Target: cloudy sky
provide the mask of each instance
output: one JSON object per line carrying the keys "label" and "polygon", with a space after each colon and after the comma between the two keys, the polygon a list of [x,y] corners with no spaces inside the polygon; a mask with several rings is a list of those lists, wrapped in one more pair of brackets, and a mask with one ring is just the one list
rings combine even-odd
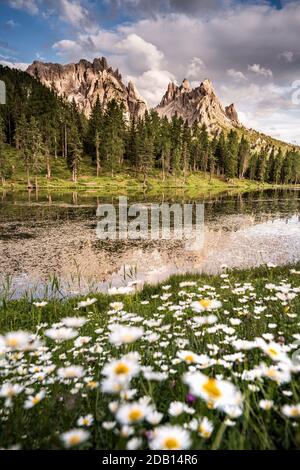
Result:
{"label": "cloudy sky", "polygon": [[106,56],[111,66],[120,68],[125,82],[132,79],[150,105],[155,105],[160,101],[169,81],[181,82],[186,76],[196,87],[204,78],[210,78],[213,82],[217,93],[225,105],[235,102],[241,120],[244,124],[286,141],[300,143],[300,43],[299,38],[300,16],[300,2],[291,0],[163,0],[0,0],[0,63],[24,69],[32,60],[38,60],[65,63],[76,61],[81,58],[92,59],[99,56]]}

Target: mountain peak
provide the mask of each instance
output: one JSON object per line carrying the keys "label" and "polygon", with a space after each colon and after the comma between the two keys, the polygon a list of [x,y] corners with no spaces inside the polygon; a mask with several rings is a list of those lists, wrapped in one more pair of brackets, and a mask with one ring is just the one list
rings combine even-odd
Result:
{"label": "mountain peak", "polygon": [[238,114],[235,108],[235,106],[232,102],[232,104],[226,107],[225,108],[226,115],[227,115],[230,120],[236,123],[239,123]]}
{"label": "mountain peak", "polygon": [[215,96],[215,92],[212,81],[209,79],[205,79],[200,85],[200,89],[206,94],[210,95],[214,94]]}
{"label": "mountain peak", "polygon": [[189,81],[185,78],[183,81],[181,86],[184,91],[188,91],[188,92],[192,90],[192,88]]}
{"label": "mountain peak", "polygon": [[166,116],[169,120],[175,115],[182,117],[184,121],[188,121],[189,125],[193,125],[197,121],[200,125],[205,124],[210,132],[215,132],[222,128],[232,128],[240,126],[237,113],[233,105],[228,106],[225,110],[216,94],[211,80],[205,79],[198,87],[193,89],[187,79],[184,79],[180,87],[173,83],[169,83],[168,88],[160,104],[155,109],[161,117]]}
{"label": "mountain peak", "polygon": [[147,105],[144,99],[141,97],[133,83],[129,83],[127,88],[122,81],[122,77],[118,70],[114,70],[109,66],[105,57],[95,58],[92,63],[85,59],[81,59],[78,63],[63,64],[46,63],[35,61],[28,68],[26,72],[38,79],[46,86],[53,89],[54,88],[59,95],[65,97],[70,102],[74,101],[88,118],[98,97],[104,109],[110,101],[114,99],[119,103],[123,103],[126,111],[126,115],[128,119],[133,115],[140,117],[144,116],[147,109]]}

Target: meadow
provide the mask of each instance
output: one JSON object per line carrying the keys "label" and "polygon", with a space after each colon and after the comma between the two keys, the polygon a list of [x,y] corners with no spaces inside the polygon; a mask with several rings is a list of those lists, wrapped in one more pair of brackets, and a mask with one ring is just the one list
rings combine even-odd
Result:
{"label": "meadow", "polygon": [[2,294],[0,310],[0,447],[27,449],[168,449],[295,449],[300,447],[300,385],[299,381],[300,363],[298,351],[300,347],[300,265],[282,267],[265,266],[247,271],[226,271],[217,276],[195,275],[173,277],[163,284],[137,290],[134,283],[123,289],[113,289],[108,295],[100,294],[79,298],[38,300],[28,296],[12,302],[7,292]]}

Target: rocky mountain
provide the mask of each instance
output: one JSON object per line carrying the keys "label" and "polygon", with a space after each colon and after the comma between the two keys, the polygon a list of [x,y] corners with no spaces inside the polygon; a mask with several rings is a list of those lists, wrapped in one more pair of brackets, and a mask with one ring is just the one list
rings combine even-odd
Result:
{"label": "rocky mountain", "polygon": [[92,108],[98,97],[104,107],[113,99],[124,104],[126,112],[127,118],[131,116],[140,117],[144,115],[147,109],[147,103],[139,94],[134,84],[130,82],[126,88],[122,81],[122,77],[118,70],[113,70],[108,64],[105,58],[95,58],[92,63],[86,60],[81,60],[77,63],[73,63],[65,65],[35,61],[27,70],[30,75],[40,80],[44,85],[55,90],[60,96],[64,97],[72,103],[73,99],[88,118]]}
{"label": "rocky mountain", "polygon": [[211,132],[215,131],[221,128],[225,128],[242,127],[238,119],[238,115],[233,104],[225,108],[222,105],[215,92],[211,81],[207,79],[202,82],[199,86],[193,89],[186,78],[179,87],[174,83],[169,83],[168,88],[160,103],[155,109],[160,116],[165,116],[170,120],[176,113],[191,125],[198,121],[200,125],[204,123]]}

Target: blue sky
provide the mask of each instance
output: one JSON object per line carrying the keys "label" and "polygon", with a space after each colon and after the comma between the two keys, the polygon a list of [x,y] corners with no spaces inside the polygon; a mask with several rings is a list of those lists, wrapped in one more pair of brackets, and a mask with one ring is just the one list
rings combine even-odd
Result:
{"label": "blue sky", "polygon": [[150,106],[158,104],[170,80],[180,83],[186,76],[194,86],[207,77],[211,79],[224,104],[235,103],[242,121],[247,125],[282,139],[300,143],[298,132],[300,113],[300,106],[292,98],[296,81],[300,79],[300,46],[299,41],[300,1],[284,0],[260,1],[204,0],[74,0],[0,0],[0,63],[24,69],[34,60],[68,63],[84,58],[89,59],[104,55],[111,65],[120,68],[125,82],[131,79],[135,82],[140,92],[147,100]]}

